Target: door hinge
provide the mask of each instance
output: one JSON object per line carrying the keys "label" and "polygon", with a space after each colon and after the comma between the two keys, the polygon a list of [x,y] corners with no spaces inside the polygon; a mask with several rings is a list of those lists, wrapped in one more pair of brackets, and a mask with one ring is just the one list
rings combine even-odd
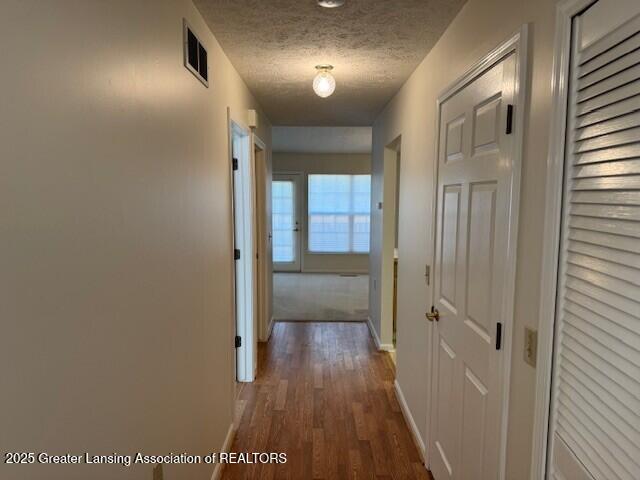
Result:
{"label": "door hinge", "polygon": [[235,348],[240,348],[242,345],[241,336],[235,336]]}
{"label": "door hinge", "polygon": [[496,331],[496,350],[500,350],[502,345],[502,323],[498,321]]}
{"label": "door hinge", "polygon": [[513,123],[513,105],[509,104],[508,106],[507,104],[506,124],[506,128],[505,132],[506,134],[510,134],[512,133]]}
{"label": "door hinge", "polygon": [[234,249],[234,260],[239,260],[241,257],[241,253],[240,249]]}
{"label": "door hinge", "polygon": [[232,158],[232,167],[233,171],[237,171],[239,167],[238,159],[236,158]]}

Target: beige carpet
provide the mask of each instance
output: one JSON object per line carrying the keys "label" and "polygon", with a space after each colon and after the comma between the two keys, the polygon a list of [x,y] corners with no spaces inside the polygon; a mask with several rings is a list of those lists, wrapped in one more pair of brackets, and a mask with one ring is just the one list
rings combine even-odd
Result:
{"label": "beige carpet", "polygon": [[333,274],[280,273],[274,273],[274,320],[324,321],[362,321],[367,319],[368,313],[368,295],[369,279],[368,275],[344,276]]}

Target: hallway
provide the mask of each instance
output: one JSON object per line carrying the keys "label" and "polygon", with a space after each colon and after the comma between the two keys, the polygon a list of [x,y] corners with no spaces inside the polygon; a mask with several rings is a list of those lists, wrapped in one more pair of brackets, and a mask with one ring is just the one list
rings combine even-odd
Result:
{"label": "hallway", "polygon": [[347,322],[343,323],[277,322],[270,343],[260,345],[258,379],[253,383],[243,385],[237,404],[236,420],[239,424],[231,452],[285,452],[288,460],[285,464],[227,465],[222,476],[226,479],[265,479],[269,478],[316,479],[332,478],[431,479],[422,464],[396,399],[393,384],[395,374],[393,365],[387,354],[376,350],[365,323]]}

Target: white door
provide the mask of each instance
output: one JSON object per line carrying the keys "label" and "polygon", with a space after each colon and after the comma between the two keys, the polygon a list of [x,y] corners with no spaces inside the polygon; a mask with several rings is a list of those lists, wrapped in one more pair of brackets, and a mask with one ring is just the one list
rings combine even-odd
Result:
{"label": "white door", "polygon": [[234,241],[235,259],[235,304],[236,326],[236,380],[242,382],[252,382],[255,377],[255,370],[257,351],[257,339],[255,335],[256,313],[255,305],[256,279],[256,268],[255,217],[254,213],[255,197],[255,186],[249,134],[232,123],[233,192]]}
{"label": "white door", "polygon": [[288,271],[299,272],[301,268],[301,244],[300,240],[301,230],[300,213],[300,197],[301,193],[300,174],[274,174],[272,185],[272,225],[273,237],[272,242],[274,271]]}
{"label": "white door", "polygon": [[573,19],[566,145],[565,177],[556,310],[555,360],[551,401],[549,478],[573,480],[640,480],[640,3],[636,0],[601,0]]}
{"label": "white door", "polygon": [[515,136],[507,131],[507,124],[513,117],[516,56],[514,51],[447,98],[440,106],[437,191],[436,244],[434,266],[434,306],[439,313],[434,329],[430,448],[431,452],[430,466],[435,480],[494,480],[498,478],[501,434],[502,400],[505,383],[502,337],[511,322],[511,318],[500,318],[507,280],[506,265],[512,204],[512,154]]}

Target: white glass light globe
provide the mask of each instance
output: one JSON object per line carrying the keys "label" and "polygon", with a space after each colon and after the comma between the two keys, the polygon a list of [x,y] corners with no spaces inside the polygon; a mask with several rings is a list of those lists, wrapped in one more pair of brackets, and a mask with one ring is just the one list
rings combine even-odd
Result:
{"label": "white glass light globe", "polygon": [[335,80],[331,73],[325,70],[321,70],[316,76],[313,81],[313,89],[315,93],[319,96],[323,98],[329,97],[335,90],[336,84]]}

